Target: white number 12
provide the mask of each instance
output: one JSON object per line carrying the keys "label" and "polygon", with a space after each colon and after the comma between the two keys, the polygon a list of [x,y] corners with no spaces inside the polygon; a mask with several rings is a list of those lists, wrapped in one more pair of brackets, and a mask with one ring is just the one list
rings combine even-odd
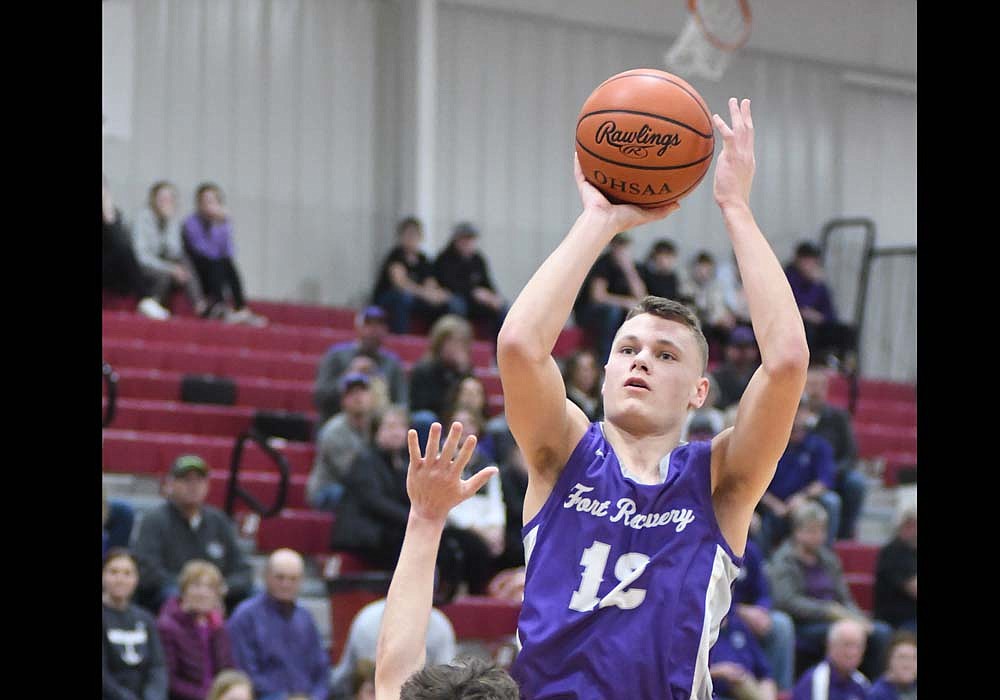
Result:
{"label": "white number 12", "polygon": [[572,595],[569,605],[570,609],[583,612],[591,611],[596,606],[600,608],[608,607],[613,605],[621,609],[633,609],[642,603],[646,594],[646,589],[628,588],[643,572],[650,559],[647,555],[635,552],[628,552],[619,557],[614,568],[614,574],[620,583],[600,600],[597,595],[610,553],[610,545],[596,540],[592,545],[584,550],[580,562],[584,569],[580,586]]}

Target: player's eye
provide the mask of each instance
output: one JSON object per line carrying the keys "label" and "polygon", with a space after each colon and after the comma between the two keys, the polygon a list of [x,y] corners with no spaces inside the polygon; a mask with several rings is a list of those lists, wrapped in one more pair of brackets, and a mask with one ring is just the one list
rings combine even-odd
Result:
{"label": "player's eye", "polygon": [[621,353],[626,354],[631,354],[635,351],[632,347],[628,346],[623,346],[620,350]]}
{"label": "player's eye", "polygon": [[675,359],[674,355],[668,352],[661,352],[660,355],[660,359],[669,360]]}

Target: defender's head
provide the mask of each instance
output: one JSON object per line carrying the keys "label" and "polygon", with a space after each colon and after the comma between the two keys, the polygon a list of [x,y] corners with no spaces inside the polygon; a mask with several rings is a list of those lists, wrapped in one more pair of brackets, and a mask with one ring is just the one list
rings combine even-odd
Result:
{"label": "defender's head", "polygon": [[443,664],[427,667],[412,675],[403,685],[400,691],[400,700],[519,700],[519,691],[517,685],[507,672],[490,662],[476,658],[459,659],[451,664]]}

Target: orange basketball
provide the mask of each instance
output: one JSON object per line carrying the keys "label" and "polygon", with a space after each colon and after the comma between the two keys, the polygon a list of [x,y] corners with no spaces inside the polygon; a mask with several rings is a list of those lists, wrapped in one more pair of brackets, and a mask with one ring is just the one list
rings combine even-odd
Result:
{"label": "orange basketball", "polygon": [[690,84],[675,75],[655,69],[634,69],[612,76],[597,87],[583,104],[576,127],[576,149],[584,177],[615,203],[630,203],[645,207],[661,206],[686,196],[700,183],[710,167],[714,151],[714,135],[710,112],[704,100]]}

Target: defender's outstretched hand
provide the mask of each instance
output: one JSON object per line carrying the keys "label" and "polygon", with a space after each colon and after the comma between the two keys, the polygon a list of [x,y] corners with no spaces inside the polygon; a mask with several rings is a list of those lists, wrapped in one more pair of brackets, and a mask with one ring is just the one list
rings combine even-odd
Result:
{"label": "defender's outstretched hand", "polygon": [[729,103],[732,125],[731,129],[717,113],[712,116],[713,122],[723,140],[723,148],[717,159],[713,191],[717,204],[721,207],[733,205],[749,206],[750,190],[755,169],[754,146],[754,134],[750,108],[750,99],[745,99],[739,104],[736,98],[730,98]]}
{"label": "defender's outstretched hand", "polygon": [[408,444],[410,460],[407,478],[407,490],[411,503],[411,513],[420,518],[443,521],[454,506],[472,496],[492,477],[498,473],[498,469],[494,466],[484,468],[466,480],[461,479],[462,472],[472,456],[477,442],[476,436],[468,435],[456,455],[456,450],[463,431],[463,425],[457,421],[452,424],[443,447],[439,452],[439,445],[442,428],[436,421],[431,427],[428,436],[426,451],[422,456],[416,431],[412,429],[408,431]]}
{"label": "defender's outstretched hand", "polygon": [[679,203],[674,202],[655,208],[644,208],[629,204],[611,204],[602,192],[592,185],[584,176],[577,156],[574,152],[574,172],[584,209],[598,210],[612,217],[615,232],[622,232],[644,224],[662,219],[679,208]]}

